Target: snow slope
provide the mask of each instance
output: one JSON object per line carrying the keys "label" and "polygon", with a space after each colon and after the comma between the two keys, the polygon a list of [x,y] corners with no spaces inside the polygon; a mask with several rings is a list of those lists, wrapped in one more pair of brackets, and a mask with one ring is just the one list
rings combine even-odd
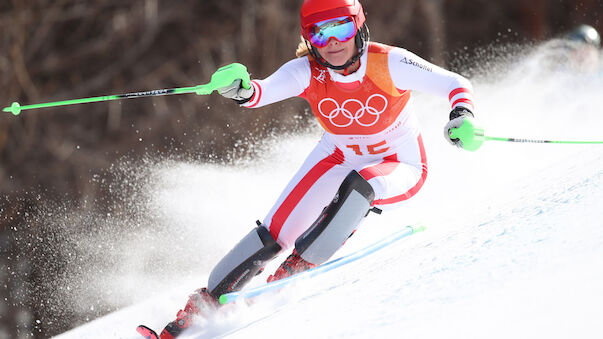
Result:
{"label": "snow slope", "polygon": [[[427,183],[419,194],[403,208],[378,216],[372,214],[337,256],[365,246],[410,223],[423,222],[428,231],[406,238],[378,253],[248,306],[240,305],[193,328],[185,338],[225,337],[230,338],[341,338],[600,338],[603,332],[603,188],[603,145],[570,145],[487,143],[478,152],[470,153],[450,147],[441,136],[447,117],[447,102],[418,94],[414,100],[422,123],[430,167]],[[315,131],[266,144],[267,155],[240,167],[233,167],[166,161],[151,166],[153,180],[145,184],[146,205],[154,212],[153,220],[171,232],[182,232],[181,244],[169,243],[177,249],[161,252],[163,261],[153,262],[153,257],[125,236],[121,246],[132,246],[139,255],[116,263],[115,274],[99,284],[122,302],[130,299],[132,305],[63,334],[56,338],[137,338],[135,328],[140,322],[159,329],[185,304],[187,294],[205,284],[210,269],[253,225],[252,220],[261,219],[320,134]],[[489,67],[489,75],[474,78],[479,117],[488,135],[508,137],[601,140],[603,76],[542,69],[540,49],[516,61]],[[175,263],[184,273],[168,280],[148,267],[165,268],[167,263]],[[266,271],[274,270],[275,262]]]}

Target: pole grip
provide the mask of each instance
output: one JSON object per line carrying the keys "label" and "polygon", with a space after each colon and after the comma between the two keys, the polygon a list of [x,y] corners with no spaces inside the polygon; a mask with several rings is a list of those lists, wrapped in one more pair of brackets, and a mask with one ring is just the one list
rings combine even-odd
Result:
{"label": "pole grip", "polygon": [[457,128],[451,128],[449,132],[451,139],[456,139],[458,138],[461,142],[463,149],[471,151],[477,151],[482,145],[485,139],[484,136],[484,132],[483,128],[477,126],[473,120],[464,116],[462,125]]}
{"label": "pole grip", "polygon": [[242,86],[246,89],[251,88],[251,83],[250,76],[245,65],[238,63],[233,63],[219,68],[211,77],[209,84],[198,86],[197,95],[206,95],[211,93],[215,90],[228,86],[238,79],[240,79]]}

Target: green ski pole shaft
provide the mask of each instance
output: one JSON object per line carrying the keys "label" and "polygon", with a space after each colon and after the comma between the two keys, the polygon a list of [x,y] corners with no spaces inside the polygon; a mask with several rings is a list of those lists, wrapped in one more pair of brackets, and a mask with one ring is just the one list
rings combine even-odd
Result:
{"label": "green ski pole shaft", "polygon": [[603,144],[603,141],[570,141],[548,140],[540,140],[528,139],[514,138],[498,137],[484,136],[484,140],[489,141],[501,141],[505,142],[526,143],[542,143],[565,144]]}
{"label": "green ski pole shaft", "polygon": [[206,95],[210,94],[215,90],[231,85],[235,80],[240,79],[244,88],[250,89],[250,78],[245,65],[234,63],[229,65],[222,67],[213,74],[209,83],[197,86],[168,89],[153,90],[141,92],[113,95],[68,100],[28,105],[21,106],[18,102],[14,102],[11,106],[3,108],[3,112],[9,112],[14,115],[18,115],[24,110],[53,107],[117,100],[132,98],[139,98],[144,97],[194,93],[198,95]]}
{"label": "green ski pole shaft", "polygon": [[34,109],[55,107],[79,104],[91,103],[118,100],[132,98],[137,98],[155,96],[160,96],[178,94],[194,93],[197,92],[199,86],[191,87],[168,89],[153,90],[149,91],[131,93],[103,96],[68,100],[44,103],[21,106],[18,102],[14,102],[12,105],[3,109],[4,112],[10,112],[17,116],[21,111]]}

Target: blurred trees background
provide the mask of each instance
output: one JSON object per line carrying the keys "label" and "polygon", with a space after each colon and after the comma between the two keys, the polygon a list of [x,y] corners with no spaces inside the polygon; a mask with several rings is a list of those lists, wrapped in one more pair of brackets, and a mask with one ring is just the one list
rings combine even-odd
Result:
{"label": "blurred trees background", "polygon": [[[0,338],[45,337],[61,332],[103,312],[72,315],[50,325],[37,323],[45,306],[34,301],[36,279],[45,279],[36,273],[34,260],[23,249],[23,243],[35,238],[44,227],[43,220],[27,218],[47,201],[71,201],[73,205],[97,211],[112,208],[110,185],[92,178],[102,174],[108,180],[116,180],[106,172],[124,157],[135,160],[148,156],[231,162],[244,155],[253,155],[255,142],[268,135],[303,128],[313,119],[304,101],[295,99],[250,112],[218,96],[183,95],[25,111],[18,117],[0,112]],[[218,67],[233,62],[245,63],[255,79],[266,77],[282,64],[292,58],[299,39],[298,16],[301,0],[118,0],[0,0],[0,107],[9,106],[14,100],[24,104],[165,88],[190,86],[205,83]],[[448,66],[458,54],[471,56],[476,48],[499,44],[536,42],[553,37],[584,22],[601,30],[603,0],[498,0],[362,0],[373,40],[404,47],[440,65]],[[60,258],[48,258],[52,270],[60,270]],[[455,71],[464,73],[462,66]]]}

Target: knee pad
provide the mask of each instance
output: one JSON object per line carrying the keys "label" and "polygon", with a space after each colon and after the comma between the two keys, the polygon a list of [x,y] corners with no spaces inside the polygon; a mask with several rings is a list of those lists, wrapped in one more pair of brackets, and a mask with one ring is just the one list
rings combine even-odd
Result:
{"label": "knee pad", "polygon": [[370,210],[375,197],[374,191],[370,184],[356,171],[352,171],[343,182],[334,198],[308,230],[301,235],[295,242],[295,249],[304,260],[317,265],[325,262],[336,252],[356,229]]}
{"label": "knee pad", "polygon": [[234,291],[239,290],[256,275],[260,272],[268,261],[274,259],[282,249],[272,237],[270,233],[265,227],[259,226],[253,230],[246,236],[215,266],[210,275],[208,285],[211,294],[215,296]]}

